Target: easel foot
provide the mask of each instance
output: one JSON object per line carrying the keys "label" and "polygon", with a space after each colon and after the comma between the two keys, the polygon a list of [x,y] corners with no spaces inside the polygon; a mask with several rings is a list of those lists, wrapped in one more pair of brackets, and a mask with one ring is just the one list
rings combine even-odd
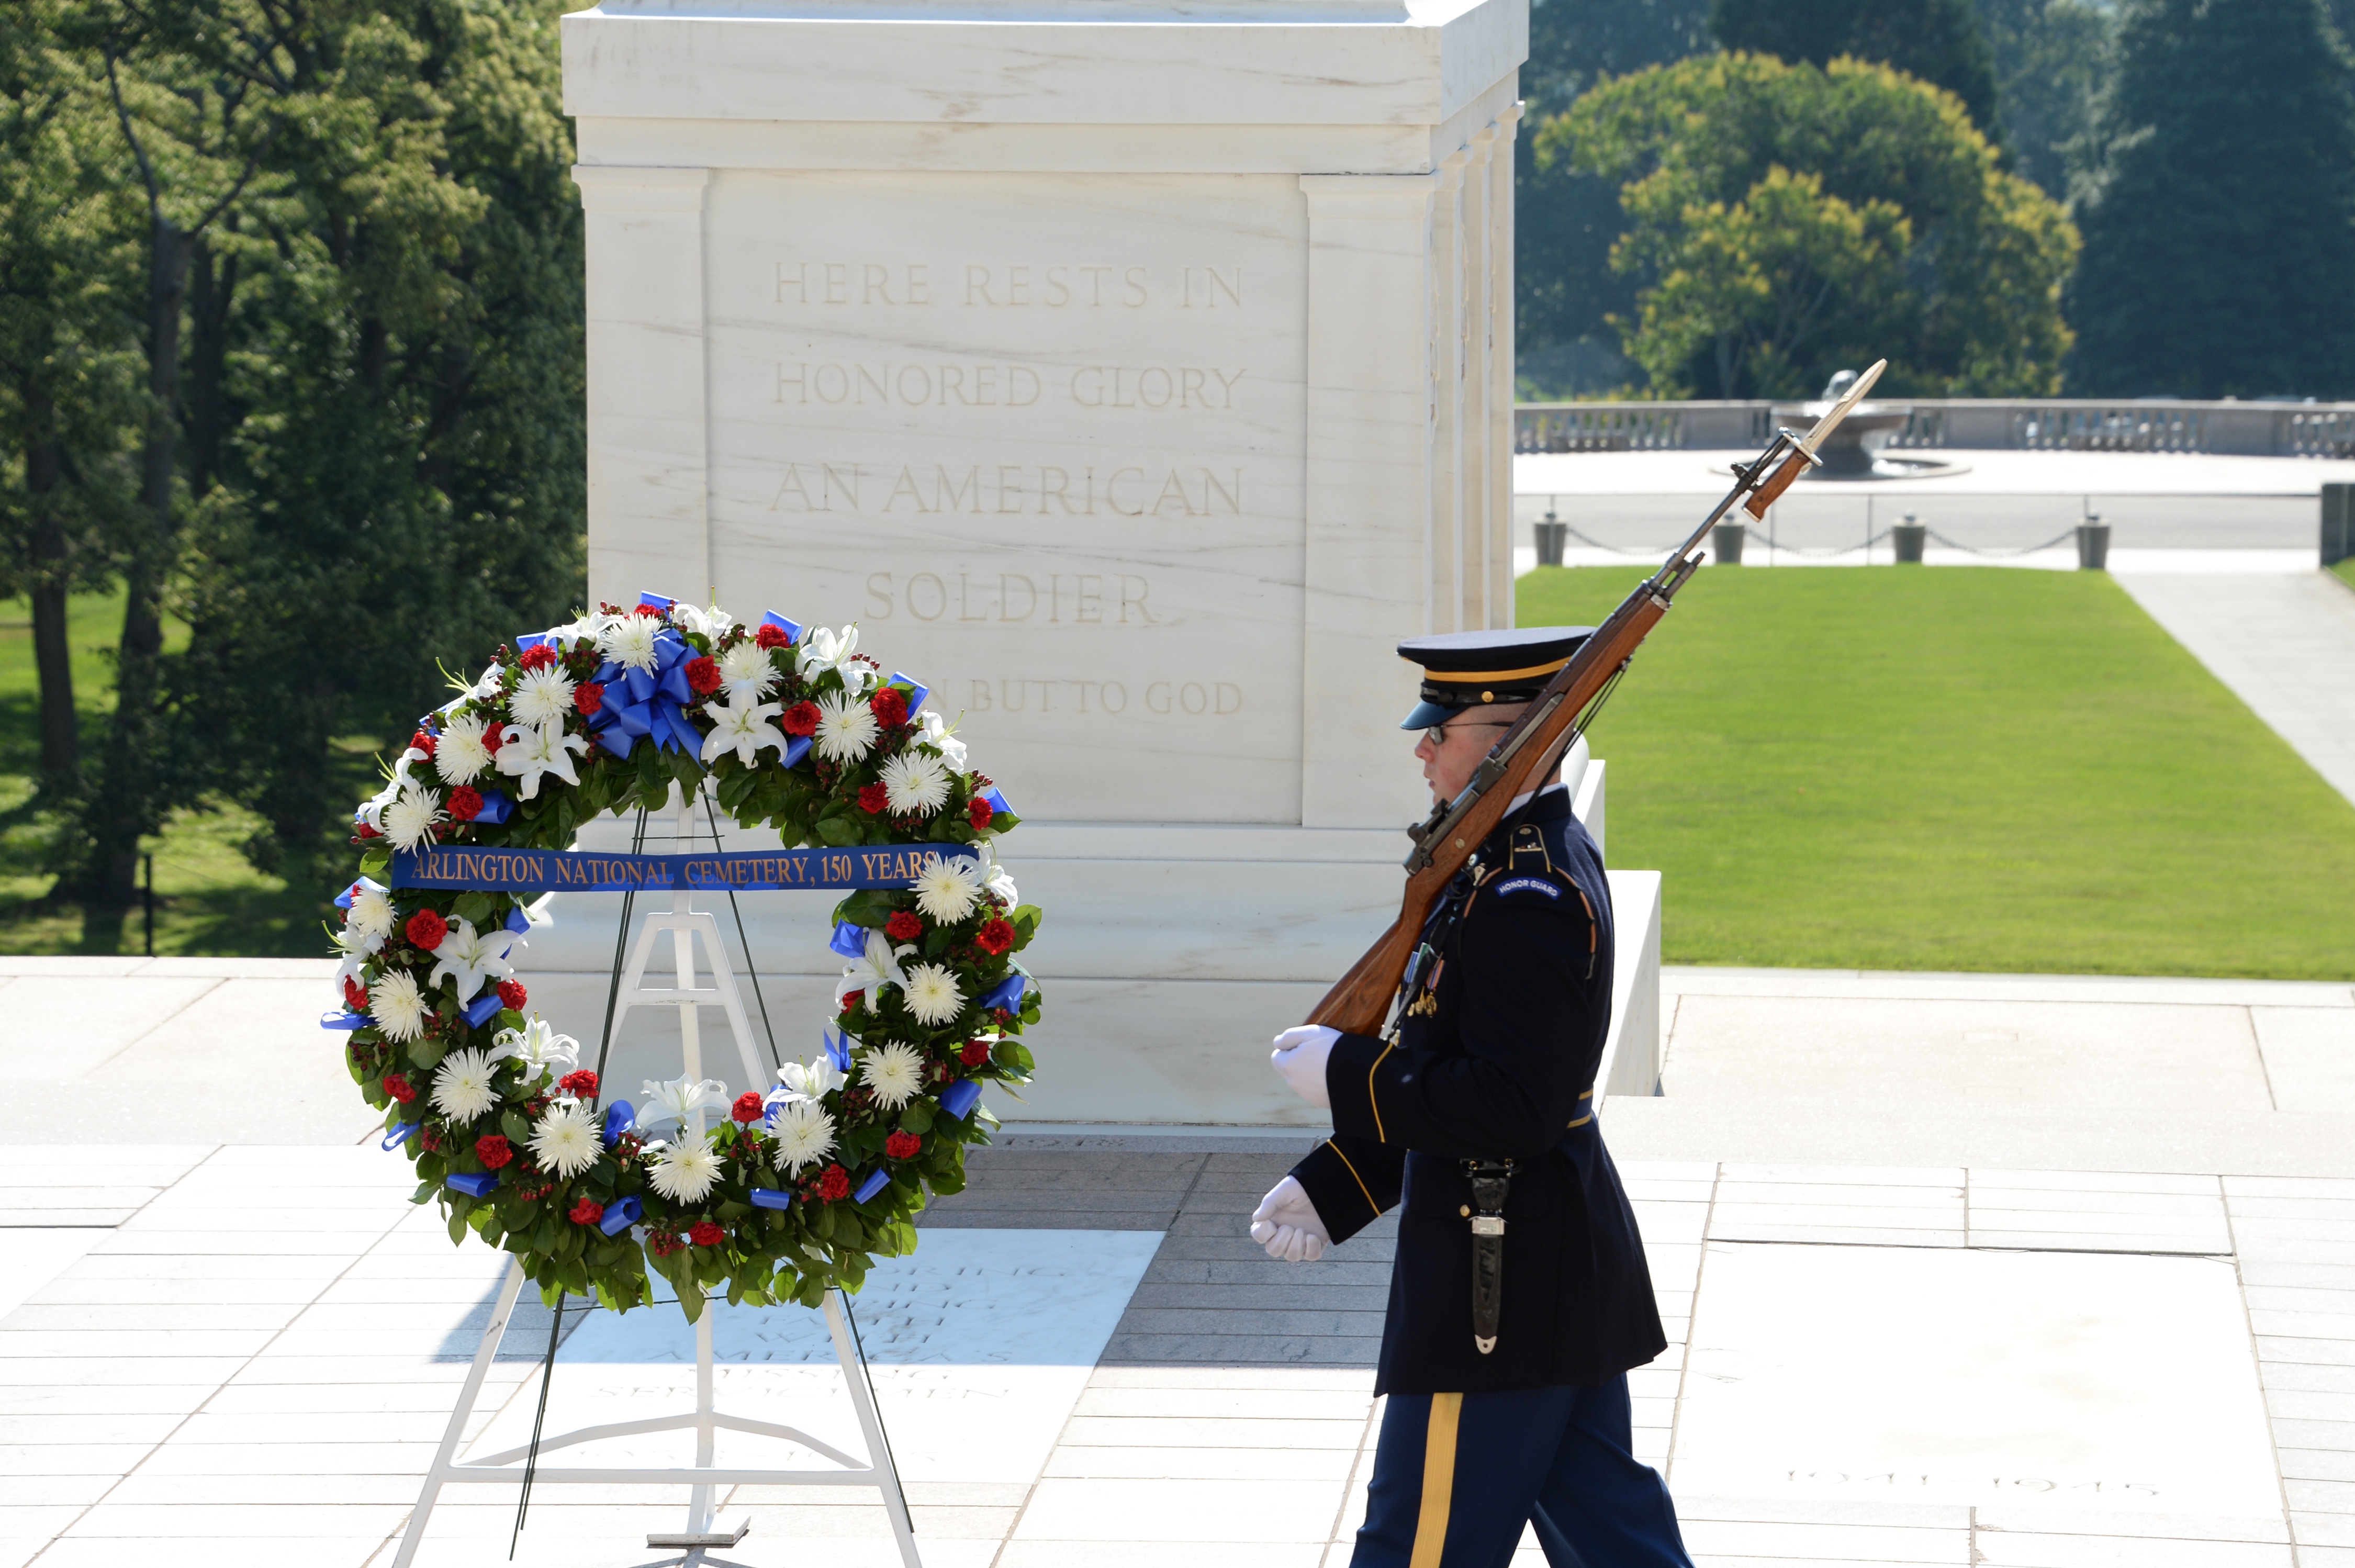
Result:
{"label": "easel foot", "polygon": [[648,1548],[689,1548],[736,1545],[750,1531],[750,1520],[746,1515],[713,1519],[707,1529],[699,1531],[650,1532],[647,1538]]}

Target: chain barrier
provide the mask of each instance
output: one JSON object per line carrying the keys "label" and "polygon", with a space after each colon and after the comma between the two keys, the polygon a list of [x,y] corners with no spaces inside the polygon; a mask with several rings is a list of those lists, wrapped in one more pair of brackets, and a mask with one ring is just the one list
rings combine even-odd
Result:
{"label": "chain barrier", "polygon": [[[2045,551],[2073,541],[2078,528],[2073,526],[2042,543],[2020,548],[1979,548],[1962,543],[1934,528],[1925,528],[1926,537],[1946,548],[1987,559],[2011,559]],[[1631,558],[1659,559],[1682,540],[1653,547],[1618,547],[1596,539],[1567,523],[1555,518],[1567,536],[1591,548]],[[1855,546],[1811,548],[1781,542],[1752,532],[1747,543],[1764,546],[1773,553],[1788,553],[1814,559],[1829,559],[1844,555]],[[1891,539],[1895,526],[1870,535],[1860,548],[1867,551]]]}

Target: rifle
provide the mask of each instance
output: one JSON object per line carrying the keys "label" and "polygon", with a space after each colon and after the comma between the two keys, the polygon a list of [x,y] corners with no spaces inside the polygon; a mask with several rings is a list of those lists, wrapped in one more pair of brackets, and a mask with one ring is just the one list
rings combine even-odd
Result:
{"label": "rifle", "polygon": [[1327,993],[1305,1021],[1358,1034],[1379,1034],[1427,917],[1451,880],[1501,821],[1508,805],[1545,764],[1551,768],[1593,720],[1625,671],[1638,645],[1672,605],[1676,593],[1702,562],[1699,543],[1737,503],[1757,520],[1805,470],[1819,463],[1814,453],[1877,380],[1887,361],[1875,362],[1803,438],[1783,428],[1753,463],[1733,467],[1735,485],[1653,576],[1635,589],[1582,645],[1487,754],[1465,789],[1451,802],[1435,803],[1427,819],[1407,829],[1415,846],[1404,863],[1408,877],[1398,919]]}

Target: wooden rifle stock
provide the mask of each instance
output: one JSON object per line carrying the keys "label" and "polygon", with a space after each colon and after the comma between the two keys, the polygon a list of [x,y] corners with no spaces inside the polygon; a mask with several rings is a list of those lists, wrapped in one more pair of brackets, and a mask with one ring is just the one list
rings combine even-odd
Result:
{"label": "wooden rifle stock", "polygon": [[1578,731],[1702,559],[1697,549],[1710,528],[1740,502],[1757,519],[1815,461],[1813,452],[1880,378],[1885,360],[1870,368],[1804,439],[1781,430],[1752,464],[1734,467],[1735,485],[1652,578],[1636,588],[1582,645],[1490,752],[1463,796],[1435,806],[1426,821],[1409,831],[1416,841],[1399,918],[1316,1006],[1306,1021],[1359,1034],[1380,1034],[1423,926],[1449,882],[1501,822],[1515,796],[1529,789],[1541,766],[1550,771]]}

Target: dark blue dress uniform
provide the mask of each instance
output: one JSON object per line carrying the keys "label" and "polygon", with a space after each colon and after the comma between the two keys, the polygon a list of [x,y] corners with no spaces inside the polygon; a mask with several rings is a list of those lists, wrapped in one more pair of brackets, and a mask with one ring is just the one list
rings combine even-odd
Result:
{"label": "dark blue dress uniform", "polygon": [[[1414,974],[1393,1039],[1343,1034],[1332,1046],[1326,1071],[1336,1135],[1292,1169],[1336,1243],[1403,1204],[1376,1390],[1390,1398],[1354,1568],[1501,1568],[1529,1521],[1553,1563],[1593,1568],[1689,1568],[1664,1484],[1631,1455],[1625,1371],[1654,1360],[1667,1346],[1634,1215],[1597,1125],[1593,1091],[1610,1023],[1614,946],[1610,897],[1599,854],[1559,785],[1510,812],[1440,901],[1423,934],[1433,954]],[[1429,667],[1451,659],[1497,701],[1525,700],[1567,657],[1580,634],[1555,629],[1423,639],[1400,650]],[[1465,1161],[1514,1162],[1505,1214],[1498,1331],[1486,1353],[1476,1343],[1472,1300],[1474,1193]],[[1434,668],[1410,726],[1427,726],[1470,705]],[[1517,665],[1495,657],[1501,638],[1525,659]]]}

